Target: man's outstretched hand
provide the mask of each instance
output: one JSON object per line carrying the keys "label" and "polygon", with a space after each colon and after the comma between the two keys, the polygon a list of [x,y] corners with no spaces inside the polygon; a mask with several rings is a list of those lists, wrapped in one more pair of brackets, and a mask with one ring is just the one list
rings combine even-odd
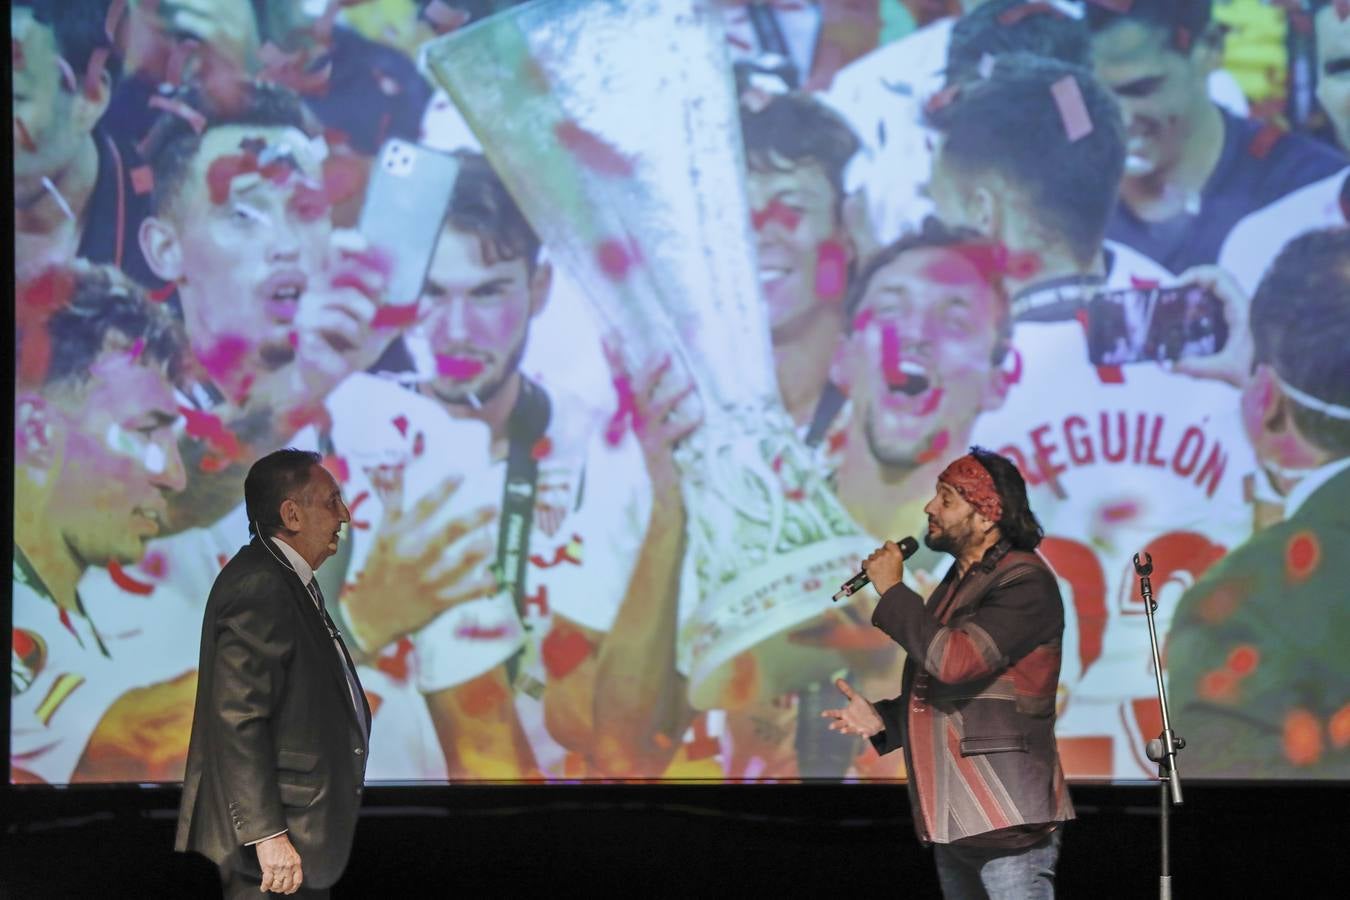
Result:
{"label": "man's outstretched hand", "polygon": [[830,720],[828,729],[846,734],[854,734],[869,738],[885,730],[885,725],[872,704],[852,689],[849,684],[842,679],[836,679],[835,685],[848,700],[848,705],[841,709],[831,709],[822,711],[821,716]]}
{"label": "man's outstretched hand", "polygon": [[262,876],[260,891],[287,894],[295,893],[303,883],[303,876],[300,856],[289,840],[287,834],[283,833],[261,841],[255,845]]}

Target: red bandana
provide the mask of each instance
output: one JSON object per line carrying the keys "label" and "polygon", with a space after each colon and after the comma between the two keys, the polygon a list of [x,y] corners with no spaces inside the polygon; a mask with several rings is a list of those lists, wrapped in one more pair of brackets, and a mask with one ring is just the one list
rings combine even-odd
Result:
{"label": "red bandana", "polygon": [[955,460],[939,475],[938,481],[949,485],[979,513],[996,525],[1002,516],[1002,503],[990,473],[973,455],[966,455]]}

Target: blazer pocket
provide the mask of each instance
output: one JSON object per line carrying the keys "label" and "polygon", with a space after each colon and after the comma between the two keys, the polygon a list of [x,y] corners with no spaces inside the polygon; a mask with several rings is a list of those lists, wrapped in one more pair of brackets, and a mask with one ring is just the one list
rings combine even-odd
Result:
{"label": "blazer pocket", "polygon": [[285,749],[279,749],[277,753],[276,765],[278,769],[299,772],[311,772],[318,766],[319,754]]}
{"label": "blazer pocket", "polygon": [[279,799],[284,807],[299,808],[307,807],[313,803],[317,796],[319,788],[317,786],[294,784],[283,781],[278,782]]}
{"label": "blazer pocket", "polygon": [[997,736],[961,738],[959,746],[962,757],[985,754],[1007,752],[1027,752],[1028,748],[1026,736],[1021,734],[1009,734]]}

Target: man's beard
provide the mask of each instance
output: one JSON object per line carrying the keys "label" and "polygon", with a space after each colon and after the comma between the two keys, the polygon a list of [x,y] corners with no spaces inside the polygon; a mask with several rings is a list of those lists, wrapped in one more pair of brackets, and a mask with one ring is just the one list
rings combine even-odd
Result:
{"label": "man's beard", "polygon": [[957,558],[969,546],[976,542],[977,538],[973,523],[973,512],[965,518],[950,528],[945,528],[934,534],[930,531],[924,535],[924,542],[927,547],[935,551],[948,553]]}

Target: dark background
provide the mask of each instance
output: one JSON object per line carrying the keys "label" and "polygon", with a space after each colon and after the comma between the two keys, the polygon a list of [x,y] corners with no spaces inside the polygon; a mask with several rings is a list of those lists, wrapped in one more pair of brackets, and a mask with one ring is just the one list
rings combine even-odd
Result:
{"label": "dark background", "polygon": [[[719,896],[734,895],[939,897],[931,856],[915,839],[903,785],[777,785],[371,786],[346,874],[333,891],[334,898],[402,896]],[[203,858],[172,853],[177,789],[77,788],[6,789],[0,855],[0,893],[7,897],[218,897],[215,868]],[[1184,782],[1186,804],[1171,813],[1174,897],[1350,897],[1350,784],[1222,785]],[[1060,897],[1157,897],[1160,856],[1159,795],[1156,786],[1074,786],[1079,818],[1067,827],[1059,873]]]}

